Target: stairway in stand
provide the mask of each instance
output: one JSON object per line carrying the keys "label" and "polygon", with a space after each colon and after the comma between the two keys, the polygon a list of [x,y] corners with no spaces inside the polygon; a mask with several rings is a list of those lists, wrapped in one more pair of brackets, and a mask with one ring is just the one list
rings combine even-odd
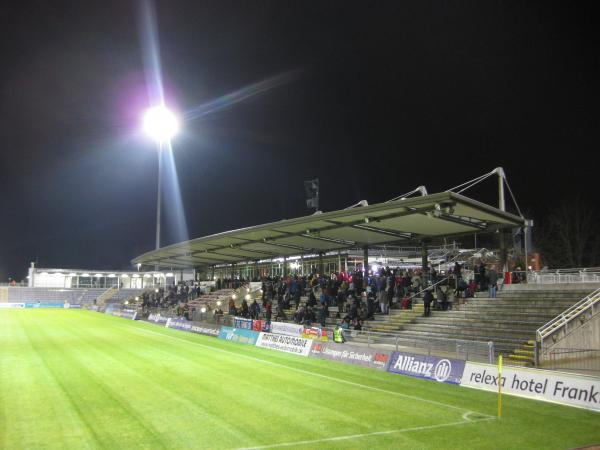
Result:
{"label": "stairway in stand", "polygon": [[440,339],[457,339],[466,341],[493,342],[496,354],[502,353],[512,365],[533,365],[534,359],[535,337],[536,330],[571,306],[589,293],[589,288],[572,285],[560,287],[541,285],[536,289],[529,285],[522,285],[529,287],[521,289],[516,286],[500,292],[497,298],[468,298],[463,305],[457,305],[450,311],[433,311],[430,317],[414,316],[411,321],[402,324],[398,335],[405,338]]}

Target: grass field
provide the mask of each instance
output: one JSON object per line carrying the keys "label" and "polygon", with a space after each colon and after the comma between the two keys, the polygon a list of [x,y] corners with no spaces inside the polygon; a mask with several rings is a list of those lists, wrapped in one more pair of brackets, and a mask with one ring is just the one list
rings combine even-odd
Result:
{"label": "grass field", "polygon": [[435,448],[536,448],[566,449],[600,442],[600,414],[516,397],[504,397],[504,418],[496,420],[496,396],[490,393],[401,376],[338,363],[275,352],[86,311],[68,310],[0,310],[0,449],[169,448]]}

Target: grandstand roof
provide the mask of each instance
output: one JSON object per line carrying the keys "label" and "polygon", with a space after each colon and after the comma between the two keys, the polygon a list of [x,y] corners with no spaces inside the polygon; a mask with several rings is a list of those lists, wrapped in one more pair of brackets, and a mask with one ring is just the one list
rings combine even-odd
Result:
{"label": "grandstand roof", "polygon": [[401,244],[426,238],[449,237],[476,233],[491,232],[503,228],[511,228],[524,225],[524,219],[491,206],[452,192],[441,193],[322,213],[229,231],[178,243],[145,253],[132,260],[132,264],[153,265],[172,268],[183,268],[257,260],[383,244]]}

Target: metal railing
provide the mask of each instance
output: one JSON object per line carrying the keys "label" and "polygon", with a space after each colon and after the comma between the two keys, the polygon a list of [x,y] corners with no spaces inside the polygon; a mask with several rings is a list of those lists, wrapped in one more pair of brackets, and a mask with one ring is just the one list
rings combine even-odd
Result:
{"label": "metal railing", "polygon": [[343,330],[344,337],[348,343],[375,347],[388,350],[403,351],[408,351],[430,355],[444,357],[448,357],[465,360],[494,363],[495,359],[495,346],[493,342],[474,341],[451,339],[440,339],[424,337],[412,338],[401,336],[391,333],[384,333],[368,331],[348,330]]}
{"label": "metal railing", "polygon": [[563,269],[550,270],[532,271],[528,271],[528,283],[543,284],[583,283],[600,283],[600,268],[585,268]]}
{"label": "metal railing", "polygon": [[549,352],[547,361],[545,363],[545,368],[556,370],[561,370],[600,374],[600,349],[578,349],[556,348]]}
{"label": "metal railing", "polygon": [[542,354],[544,351],[544,339],[562,329],[571,321],[591,309],[592,315],[596,313],[595,309],[600,302],[600,288],[599,288],[575,304],[553,319],[541,327],[536,332],[537,340],[541,346]]}

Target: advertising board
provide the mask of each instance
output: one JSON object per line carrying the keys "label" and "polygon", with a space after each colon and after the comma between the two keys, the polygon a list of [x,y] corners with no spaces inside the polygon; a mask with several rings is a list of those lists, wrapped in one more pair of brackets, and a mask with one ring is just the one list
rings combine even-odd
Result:
{"label": "advertising board", "polygon": [[252,330],[253,326],[253,321],[254,320],[241,317],[234,317],[234,328],[239,329],[247,329]]}
{"label": "advertising board", "polygon": [[391,360],[388,367],[389,372],[437,381],[452,384],[460,384],[466,361],[400,352],[393,352]]}
{"label": "advertising board", "polygon": [[64,308],[64,303],[46,303],[36,302],[34,303],[25,303],[24,306],[26,308]]}
{"label": "advertising board", "polygon": [[165,326],[171,328],[194,333],[217,337],[219,333],[219,327],[215,326],[207,325],[194,325],[194,323],[188,321],[183,318],[179,318],[175,319],[168,319]]}
{"label": "advertising board", "polygon": [[294,323],[276,322],[271,322],[271,332],[277,334],[287,335],[292,336],[301,337],[304,329],[303,325],[293,324]]}
{"label": "advertising board", "polygon": [[600,411],[600,378],[590,377],[561,372],[508,366],[503,367],[501,380],[498,379],[498,367],[488,364],[467,362],[462,379],[461,386],[475,388],[497,392],[499,381],[502,385],[502,393],[513,395]]}
{"label": "advertising board", "polygon": [[26,304],[22,303],[0,303],[0,308],[24,308]]}
{"label": "advertising board", "polygon": [[137,320],[137,311],[131,310],[122,310],[114,309],[109,312],[107,309],[106,313],[118,317],[125,318],[133,320]]}
{"label": "advertising board", "polygon": [[153,313],[148,316],[148,321],[159,323],[166,323],[170,318],[171,317],[164,316],[158,313]]}
{"label": "advertising board", "polygon": [[222,326],[219,331],[218,338],[234,342],[250,345],[255,345],[259,336],[259,333],[251,330],[245,329],[241,329],[224,326]]}
{"label": "advertising board", "polygon": [[282,335],[271,333],[260,333],[256,345],[257,346],[270,349],[304,356],[308,356],[311,348],[312,341],[304,338],[286,335]]}
{"label": "advertising board", "polygon": [[343,344],[314,342],[309,355],[316,358],[325,359],[372,368],[380,370],[386,370],[391,356],[389,352],[382,351],[369,348],[359,347]]}

